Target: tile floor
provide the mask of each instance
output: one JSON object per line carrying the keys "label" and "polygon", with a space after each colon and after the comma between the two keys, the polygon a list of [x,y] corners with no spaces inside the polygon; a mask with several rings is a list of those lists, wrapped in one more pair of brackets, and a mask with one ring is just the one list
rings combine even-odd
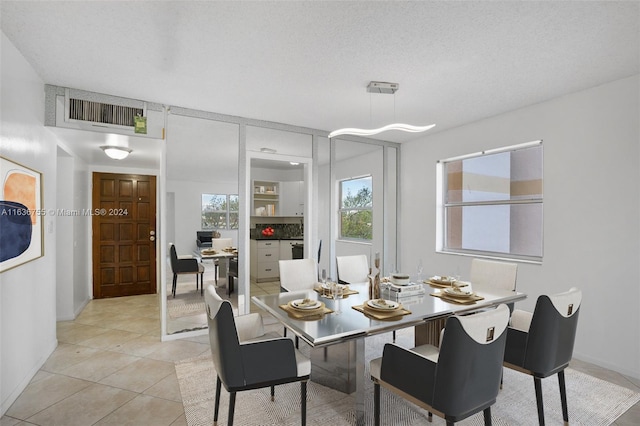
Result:
{"label": "tile floor", "polygon": [[[209,351],[208,335],[167,342],[160,342],[159,295],[146,295],[91,301],[74,321],[58,322],[57,327],[59,345],[23,392],[0,420],[0,426],[47,425],[82,426],[92,425],[181,426],[186,423],[174,366],[175,361],[193,357]],[[571,367],[640,392],[640,381],[584,362],[574,361]],[[640,425],[640,402],[613,423],[619,426]],[[277,282],[252,286],[252,293],[278,291]]]}

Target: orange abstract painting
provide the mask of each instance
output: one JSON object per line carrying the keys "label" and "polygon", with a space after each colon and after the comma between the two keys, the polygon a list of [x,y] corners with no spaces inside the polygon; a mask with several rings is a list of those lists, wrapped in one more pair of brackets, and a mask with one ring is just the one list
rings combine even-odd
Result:
{"label": "orange abstract painting", "polygon": [[13,172],[7,178],[4,187],[4,199],[6,200],[20,203],[27,207],[31,213],[31,223],[35,225],[36,221],[35,213],[36,207],[36,177],[17,172]]}

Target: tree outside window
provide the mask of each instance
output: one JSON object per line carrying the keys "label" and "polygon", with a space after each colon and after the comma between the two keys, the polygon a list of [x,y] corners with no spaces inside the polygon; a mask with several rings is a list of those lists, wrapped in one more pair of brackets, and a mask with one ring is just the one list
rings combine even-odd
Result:
{"label": "tree outside window", "polygon": [[340,237],[344,239],[371,240],[373,227],[373,207],[372,176],[366,176],[358,178],[344,180],[340,182]]}
{"label": "tree outside window", "polygon": [[202,229],[238,229],[239,213],[239,202],[238,195],[216,194],[202,194]]}

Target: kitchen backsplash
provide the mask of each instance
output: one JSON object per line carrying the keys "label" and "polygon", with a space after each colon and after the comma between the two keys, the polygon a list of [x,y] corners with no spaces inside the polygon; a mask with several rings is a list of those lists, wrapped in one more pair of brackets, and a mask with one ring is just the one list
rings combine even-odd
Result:
{"label": "kitchen backsplash", "polygon": [[[250,229],[250,238],[255,239],[263,239],[267,238],[272,239],[283,239],[288,238],[299,237],[303,235],[303,226],[300,224],[296,224],[289,223],[285,224],[256,224],[255,229]],[[262,236],[262,230],[263,230],[269,227],[275,231],[273,236],[268,237]]]}

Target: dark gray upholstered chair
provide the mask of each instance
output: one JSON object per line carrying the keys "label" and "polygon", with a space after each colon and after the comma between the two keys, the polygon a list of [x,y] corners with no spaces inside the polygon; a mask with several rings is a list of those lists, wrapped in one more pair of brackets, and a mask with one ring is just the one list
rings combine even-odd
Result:
{"label": "dark gray upholstered chair", "polygon": [[539,423],[544,426],[544,412],[541,379],[556,374],[558,375],[559,386],[564,422],[568,425],[568,414],[564,373],[564,369],[568,366],[572,356],[582,295],[581,291],[573,287],[569,291],[551,296],[543,295],[538,297],[535,308],[533,313],[517,310],[513,312],[507,336],[507,346],[505,351],[504,366],[533,376],[536,395]]}
{"label": "dark gray upholstered chair", "polygon": [[439,349],[431,345],[422,345],[412,349],[406,349],[391,343],[385,345],[382,357],[371,361],[370,368],[371,377],[374,382],[374,411],[375,425],[380,426],[380,385],[428,411],[430,422],[433,413],[445,419],[448,426],[483,410],[485,425],[491,425],[491,413],[490,408],[495,402],[499,391],[509,315],[509,308],[503,304],[494,309],[466,316],[452,316],[447,319],[442,341]]}
{"label": "dark gray upholstered chair", "polygon": [[229,267],[227,273],[227,294],[230,295],[234,290],[234,280],[238,278],[238,258],[229,258]]}
{"label": "dark gray upholstered chair", "polygon": [[[250,339],[251,335],[243,335],[243,330],[237,327],[230,302],[222,299],[215,291],[214,286],[208,286],[205,296],[210,342],[213,361],[217,373],[214,418],[214,425],[217,425],[221,388],[222,383],[230,394],[229,403],[228,425],[233,426],[236,393],[241,391],[271,387],[271,397],[274,398],[274,386],[299,381],[301,385],[301,425],[306,425],[307,382],[310,376],[311,364],[309,359],[294,349],[292,340],[285,338],[265,339],[261,337]],[[245,315],[237,318],[249,317]]]}
{"label": "dark gray upholstered chair", "polygon": [[196,274],[196,290],[198,290],[198,275],[200,278],[200,290],[202,295],[203,289],[203,280],[204,266],[194,258],[179,258],[176,251],[175,247],[172,243],[170,246],[170,256],[173,275],[172,292],[174,299],[176,294],[177,279],[178,275],[189,274]]}
{"label": "dark gray upholstered chair", "polygon": [[197,231],[197,237],[196,241],[197,247],[202,248],[208,248],[212,247],[212,240],[213,236],[212,231]]}

